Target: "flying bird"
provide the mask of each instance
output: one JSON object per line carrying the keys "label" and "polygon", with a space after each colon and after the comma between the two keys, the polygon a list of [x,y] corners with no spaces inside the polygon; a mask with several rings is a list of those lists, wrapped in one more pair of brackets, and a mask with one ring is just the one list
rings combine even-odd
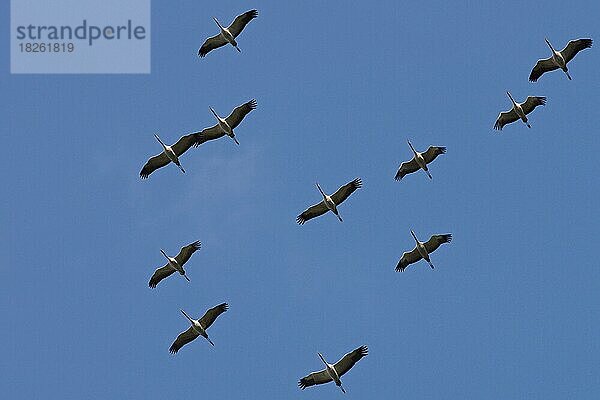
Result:
{"label": "flying bird", "polygon": [[140,173],[140,177],[145,180],[149,175],[156,170],[172,162],[178,166],[182,173],[186,173],[181,164],[178,158],[189,149],[193,145],[197,142],[197,137],[195,133],[182,136],[173,146],[168,146],[161,140],[157,134],[153,134],[157,140],[163,147],[163,152],[150,158],[143,167]]}
{"label": "flying bird", "polygon": [[345,393],[340,377],[350,370],[359,360],[368,354],[368,350],[367,346],[362,346],[344,355],[339,361],[332,365],[328,363],[320,353],[317,353],[319,357],[325,365],[325,369],[315,372],[313,372],[299,380],[298,386],[303,390],[307,387],[315,385],[327,383],[332,381]]}
{"label": "flying bird", "polygon": [[233,139],[235,143],[239,145],[237,138],[235,136],[234,129],[239,125],[246,115],[257,107],[257,103],[255,99],[253,99],[235,108],[227,118],[223,119],[217,114],[212,107],[208,107],[217,120],[217,125],[205,129],[200,132],[195,133],[196,139],[194,146],[196,147],[205,142],[210,140],[217,139],[225,135],[227,135]]}
{"label": "flying bird", "polygon": [[214,49],[221,47],[229,43],[239,52],[241,52],[235,39],[237,38],[245,27],[250,21],[258,16],[258,11],[254,9],[237,16],[233,22],[225,29],[214,16],[213,19],[220,29],[220,33],[207,39],[200,48],[198,54],[201,57],[205,57],[207,53]]}
{"label": "flying bird", "polygon": [[431,163],[437,156],[446,153],[446,147],[430,146],[427,151],[421,153],[417,152],[409,141],[407,141],[414,155],[410,161],[401,164],[395,176],[395,180],[399,181],[406,175],[417,171],[422,168],[430,179],[432,179],[432,177],[428,170],[427,164]]}
{"label": "flying bird", "polygon": [[343,222],[337,208],[340,204],[350,196],[354,191],[362,186],[362,182],[360,178],[357,178],[347,184],[342,186],[331,196],[325,194],[318,183],[315,184],[323,197],[323,200],[319,203],[310,207],[299,215],[297,218],[297,223],[301,225],[311,219],[324,214],[328,211],[332,211],[336,215],[340,222]]}
{"label": "flying bird", "polygon": [[536,82],[545,72],[553,71],[559,68],[563,70],[569,80],[572,80],[567,65],[575,56],[578,52],[587,48],[591,48],[593,43],[593,39],[579,39],[570,41],[562,51],[556,51],[551,44],[548,39],[544,39],[552,51],[552,55],[550,58],[538,60],[531,73],[528,79],[532,82]]}
{"label": "flying bird", "polygon": [[531,113],[537,106],[544,105],[546,104],[546,97],[532,96],[527,97],[526,101],[522,103],[516,103],[511,94],[507,90],[507,94],[513,105],[511,110],[500,113],[494,125],[494,129],[501,130],[505,125],[516,121],[520,119],[526,124],[529,129],[531,127],[528,121],[527,114]]}
{"label": "flying bird", "polygon": [[403,254],[396,267],[396,272],[403,272],[407,266],[420,260],[425,259],[433,270],[434,266],[430,259],[430,254],[436,250],[441,244],[448,243],[452,240],[452,234],[446,234],[434,235],[426,242],[420,242],[413,231],[411,229],[411,233],[416,243],[416,247],[411,251],[403,253]]}
{"label": "flying bird", "polygon": [[227,311],[229,307],[227,303],[223,303],[208,310],[200,319],[196,320],[192,319],[184,310],[180,310],[184,316],[188,319],[191,325],[187,330],[179,334],[169,349],[170,353],[175,354],[185,345],[196,339],[199,335],[203,337],[214,347],[214,344],[209,337],[206,331],[213,323],[219,315]]}
{"label": "flying bird", "polygon": [[194,242],[181,248],[180,251],[175,258],[169,257],[161,248],[160,251],[168,261],[166,265],[157,269],[152,276],[149,282],[149,287],[155,288],[159,282],[177,271],[181,275],[189,282],[190,280],[187,276],[183,266],[190,258],[194,252],[195,252],[201,247],[201,243],[198,241]]}

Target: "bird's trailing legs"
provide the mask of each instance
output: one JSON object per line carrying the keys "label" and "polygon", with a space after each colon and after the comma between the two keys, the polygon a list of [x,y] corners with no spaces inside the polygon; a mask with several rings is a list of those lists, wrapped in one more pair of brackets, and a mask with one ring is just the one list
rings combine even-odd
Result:
{"label": "bird's trailing legs", "polygon": [[343,222],[343,220],[338,211],[336,209],[334,212],[335,216],[336,215],[340,222]]}

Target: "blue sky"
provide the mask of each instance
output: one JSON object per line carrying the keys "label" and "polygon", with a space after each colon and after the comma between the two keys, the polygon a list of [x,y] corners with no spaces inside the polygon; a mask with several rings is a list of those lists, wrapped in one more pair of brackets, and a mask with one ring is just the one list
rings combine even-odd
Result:
{"label": "blue sky", "polygon": [[[533,84],[526,81],[536,59],[550,56],[544,37],[561,49],[570,38],[598,37],[599,3],[551,0],[543,4],[516,2],[312,2],[248,1],[192,2],[175,6],[152,2],[152,73],[148,75],[9,75],[8,39],[0,41],[3,142],[9,145],[0,161],[4,186],[0,240],[3,257],[1,391],[6,398],[113,398],[154,399],[202,396],[206,398],[297,399],[337,398],[343,395],[332,385],[298,390],[297,379],[321,366],[317,350],[331,361],[365,343],[370,353],[343,378],[349,398],[591,399],[600,391],[599,271],[594,252],[600,244],[597,232],[600,165],[596,110],[600,100],[598,46],[579,54],[570,65],[573,82],[557,70]],[[137,175],[147,158],[161,150],[152,135],[157,131],[166,142],[213,124],[209,104],[223,114],[254,97],[260,106],[237,129],[239,147],[226,137],[184,154],[185,176],[171,164],[142,182]],[[235,15],[255,7],[261,14],[240,36],[241,55],[228,46],[198,60],[196,53],[204,38],[217,32],[211,15],[228,23]],[[198,340],[172,356],[167,349],[177,334],[189,326],[178,309],[196,316],[224,300],[232,306],[209,330],[216,348]],[[341,206],[342,224],[331,213],[298,227],[294,217],[321,198],[313,183],[317,182],[329,192],[358,176],[365,185]],[[196,239],[204,244],[187,265],[191,284],[175,275],[151,291],[146,282],[163,260],[159,248],[171,254]],[[422,240],[435,233],[453,233],[454,241],[433,253],[434,272],[423,261],[398,274],[393,270],[403,251],[412,249],[411,227]],[[491,129],[499,112],[509,108],[508,89],[520,101],[528,95],[548,96],[548,103],[531,114],[532,130],[517,122],[498,133]],[[430,145],[446,145],[449,152],[431,164],[432,182],[421,171],[397,183],[393,178],[399,163],[411,157],[406,138],[422,151]],[[8,17],[8,1],[0,9]]]}

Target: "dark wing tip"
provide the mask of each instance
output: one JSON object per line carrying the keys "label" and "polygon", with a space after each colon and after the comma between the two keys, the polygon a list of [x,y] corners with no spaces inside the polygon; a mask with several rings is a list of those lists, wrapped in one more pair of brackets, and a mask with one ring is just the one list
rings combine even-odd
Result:
{"label": "dark wing tip", "polygon": [[169,351],[172,354],[176,354],[178,352],[179,348],[176,346],[175,347],[175,343],[170,346]]}
{"label": "dark wing tip", "polygon": [[368,354],[368,347],[365,345],[363,345],[359,348],[361,357],[367,356]]}
{"label": "dark wing tip", "polygon": [[308,378],[301,378],[298,383],[298,386],[303,390],[307,387],[311,385],[309,383],[307,379]]}
{"label": "dark wing tip", "polygon": [[395,268],[396,272],[402,272],[406,269],[407,265],[403,264],[402,261],[403,260],[400,260]]}
{"label": "dark wing tip", "polygon": [[591,48],[593,44],[593,40],[589,38],[585,38],[587,39],[581,39],[582,47],[583,48]]}
{"label": "dark wing tip", "polygon": [[306,219],[301,215],[300,215],[296,218],[296,221],[299,225],[303,225],[306,221]]}
{"label": "dark wing tip", "polygon": [[353,187],[357,189],[362,187],[362,182],[361,178],[357,178],[352,181],[352,183]]}
{"label": "dark wing tip", "polygon": [[437,148],[440,152],[440,154],[445,154],[447,152],[447,148],[443,146],[438,146]]}
{"label": "dark wing tip", "polygon": [[529,77],[529,81],[532,82],[538,82],[536,81],[540,78],[539,77],[536,73],[535,75],[535,68],[531,73]]}
{"label": "dark wing tip", "polygon": [[402,176],[399,169],[396,174],[394,179],[397,181],[400,181],[402,178]]}
{"label": "dark wing tip", "polygon": [[229,307],[228,303],[224,303],[220,305],[220,309],[222,312],[226,312],[229,308]]}
{"label": "dark wing tip", "polygon": [[201,248],[201,243],[200,241],[196,241],[192,243],[191,246],[193,246],[193,250],[196,251]]}
{"label": "dark wing tip", "polygon": [[445,235],[441,235],[444,243],[448,243],[452,241],[453,237],[452,234],[443,234]]}
{"label": "dark wing tip", "polygon": [[201,58],[205,57],[210,51],[210,49],[207,49],[207,47],[204,43],[199,50],[198,53],[198,54]]}
{"label": "dark wing tip", "polygon": [[539,102],[541,105],[545,105],[547,100],[548,99],[544,96],[536,96],[536,98]]}
{"label": "dark wing tip", "polygon": [[251,110],[253,110],[257,108],[257,103],[256,99],[253,99],[251,100],[246,104],[250,107]]}
{"label": "dark wing tip", "polygon": [[196,134],[195,139],[193,146],[196,147],[197,147],[206,141],[204,137],[204,133],[202,132],[200,132]]}
{"label": "dark wing tip", "polygon": [[501,131],[503,127],[500,122],[501,121],[497,120],[494,125],[494,129],[497,130]]}
{"label": "dark wing tip", "polygon": [[151,280],[149,283],[149,287],[152,288],[156,288],[157,284]]}
{"label": "dark wing tip", "polygon": [[257,9],[253,9],[251,10],[246,12],[245,15],[251,19],[258,17],[258,11]]}

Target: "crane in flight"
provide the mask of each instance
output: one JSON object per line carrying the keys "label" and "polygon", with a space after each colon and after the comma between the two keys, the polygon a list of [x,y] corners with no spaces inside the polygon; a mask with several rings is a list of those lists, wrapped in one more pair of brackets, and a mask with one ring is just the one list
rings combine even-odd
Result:
{"label": "crane in flight", "polygon": [[239,143],[235,135],[234,130],[242,121],[248,113],[257,108],[257,103],[255,99],[253,99],[235,108],[231,113],[231,114],[224,119],[219,116],[212,107],[208,107],[217,120],[217,124],[209,128],[206,128],[200,132],[196,132],[195,135],[196,140],[194,146],[196,147],[207,141],[217,139],[226,135],[233,139],[235,143],[239,145]]}
{"label": "crane in flight", "polygon": [[207,334],[206,330],[211,326],[218,316],[227,311],[229,307],[227,303],[222,303],[210,309],[199,319],[195,320],[188,315],[184,310],[180,310],[185,317],[190,322],[191,326],[185,331],[179,334],[169,349],[170,353],[175,354],[185,345],[191,342],[200,336],[204,337],[213,347],[214,344]]}
{"label": "crane in flight", "polygon": [[517,103],[513,98],[511,94],[507,90],[507,94],[513,105],[511,110],[500,113],[494,125],[494,129],[501,130],[506,125],[521,119],[528,128],[532,128],[528,121],[527,114],[531,113],[537,106],[544,105],[546,104],[546,97],[536,96],[531,96],[527,97],[526,101],[522,103]]}
{"label": "crane in flight", "polygon": [[406,175],[417,171],[421,168],[431,180],[432,177],[428,169],[427,164],[431,163],[438,156],[446,153],[446,147],[434,146],[430,146],[425,152],[421,153],[417,152],[412,145],[408,139],[407,141],[414,155],[410,161],[404,162],[399,167],[395,176],[395,180],[399,181]]}
{"label": "crane in flight", "polygon": [[324,214],[328,211],[332,211],[336,215],[340,222],[343,222],[338,210],[338,206],[350,196],[354,191],[362,186],[362,182],[360,178],[357,178],[347,184],[342,186],[331,196],[325,194],[318,183],[315,184],[324,199],[322,201],[310,207],[299,215],[296,220],[298,224],[302,225],[307,221],[311,219]]}
{"label": "crane in flight", "polygon": [[539,59],[531,72],[529,79],[532,82],[536,82],[544,73],[555,70],[560,68],[565,74],[570,81],[571,79],[567,65],[575,56],[579,51],[592,47],[593,40],[588,38],[584,39],[571,40],[561,51],[556,51],[547,38],[544,38],[552,53],[552,56],[546,59]]}
{"label": "crane in flight", "polygon": [[233,22],[228,27],[224,28],[214,16],[213,19],[218,26],[220,30],[218,34],[205,40],[198,52],[198,54],[201,58],[206,56],[210,51],[223,46],[229,43],[239,52],[242,52],[238,46],[236,39],[241,33],[245,27],[250,21],[258,16],[258,11],[254,9],[237,16]]}
{"label": "crane in flight", "polygon": [[406,269],[408,265],[415,263],[421,259],[425,259],[433,270],[434,266],[430,258],[430,254],[436,250],[441,244],[448,243],[452,240],[452,234],[438,234],[434,235],[426,242],[420,242],[412,230],[410,232],[416,242],[416,246],[412,251],[404,252],[396,267],[396,272],[402,272]]}
{"label": "crane in flight", "polygon": [[160,251],[167,260],[167,264],[166,265],[155,270],[149,282],[149,288],[155,288],[160,281],[166,278],[175,272],[177,272],[185,278],[189,282],[190,280],[187,276],[183,266],[191,257],[193,253],[197,251],[201,246],[201,244],[198,240],[182,248],[175,258],[169,257],[161,248]]}
{"label": "crane in flight", "polygon": [[368,354],[368,348],[364,345],[346,354],[338,361],[334,364],[329,364],[324,358],[321,353],[316,353],[325,365],[325,369],[315,372],[313,372],[299,380],[298,386],[303,390],[307,387],[327,383],[333,381],[341,390],[344,394],[346,392],[342,385],[341,376],[350,370],[357,362]]}
{"label": "crane in flight", "polygon": [[157,134],[153,134],[163,148],[163,152],[150,158],[143,167],[140,173],[140,177],[144,179],[148,178],[151,173],[160,168],[167,165],[172,161],[184,174],[185,172],[178,158],[197,142],[198,138],[196,132],[182,137],[173,145],[169,146],[164,143]]}

